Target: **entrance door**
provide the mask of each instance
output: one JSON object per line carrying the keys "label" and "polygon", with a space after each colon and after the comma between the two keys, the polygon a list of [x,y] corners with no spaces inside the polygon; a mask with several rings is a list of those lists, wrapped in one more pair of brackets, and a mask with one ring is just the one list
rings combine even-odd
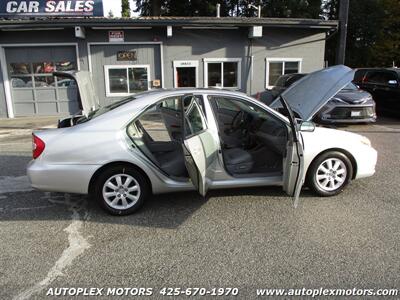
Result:
{"label": "entrance door", "polygon": [[184,96],[182,103],[184,112],[183,116],[184,136],[183,147],[185,159],[185,164],[192,182],[195,187],[202,196],[206,195],[208,188],[208,174],[212,164],[215,160],[217,156],[217,144],[207,126],[204,115],[201,109],[201,105],[196,97],[192,95]]}
{"label": "entrance door", "polygon": [[176,70],[177,86],[178,88],[183,87],[196,87],[196,67],[177,67]]}
{"label": "entrance door", "polygon": [[198,80],[197,76],[198,66],[198,61],[175,61],[173,62],[174,70],[174,87],[177,88],[184,88],[182,87],[190,88],[190,87],[194,88],[198,86]]}

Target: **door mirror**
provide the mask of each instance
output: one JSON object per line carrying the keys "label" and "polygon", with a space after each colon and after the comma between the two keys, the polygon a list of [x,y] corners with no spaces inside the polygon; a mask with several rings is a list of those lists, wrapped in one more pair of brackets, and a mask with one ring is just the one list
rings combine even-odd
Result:
{"label": "door mirror", "polygon": [[313,122],[307,121],[305,121],[301,123],[300,127],[300,131],[305,132],[314,132],[315,128],[315,124]]}
{"label": "door mirror", "polygon": [[393,86],[397,86],[398,82],[397,80],[389,80],[388,83],[388,85]]}

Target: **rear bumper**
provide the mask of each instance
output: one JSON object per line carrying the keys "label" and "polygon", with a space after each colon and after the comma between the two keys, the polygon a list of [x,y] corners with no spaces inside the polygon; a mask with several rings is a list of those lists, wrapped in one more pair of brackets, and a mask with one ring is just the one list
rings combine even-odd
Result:
{"label": "rear bumper", "polygon": [[32,187],[35,189],[43,191],[72,193],[87,194],[90,181],[94,173],[101,166],[97,165],[51,165],[42,163],[39,158],[38,160],[33,160],[28,164],[27,171],[27,175]]}

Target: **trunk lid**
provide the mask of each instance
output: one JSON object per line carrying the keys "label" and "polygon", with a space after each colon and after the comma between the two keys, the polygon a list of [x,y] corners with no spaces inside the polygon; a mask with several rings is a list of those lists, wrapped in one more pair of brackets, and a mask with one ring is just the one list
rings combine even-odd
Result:
{"label": "trunk lid", "polygon": [[98,100],[91,77],[90,72],[86,71],[68,71],[62,72],[58,71],[53,73],[54,76],[65,77],[71,79],[75,81],[78,87],[78,100],[81,105],[83,115],[87,117],[90,112],[98,108]]}

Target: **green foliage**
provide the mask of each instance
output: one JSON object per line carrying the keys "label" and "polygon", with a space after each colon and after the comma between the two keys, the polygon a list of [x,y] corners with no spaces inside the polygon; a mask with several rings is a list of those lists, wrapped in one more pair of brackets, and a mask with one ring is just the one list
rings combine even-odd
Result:
{"label": "green foliage", "polygon": [[131,14],[130,9],[130,5],[129,0],[122,0],[121,10],[122,8],[121,13],[122,17],[129,18],[130,18]]}
{"label": "green foliage", "polygon": [[[398,66],[400,63],[400,2],[397,0],[350,0],[347,43],[346,52],[346,64],[352,67],[391,67],[394,61]],[[338,19],[339,0],[327,0],[323,6],[323,15],[329,19]],[[327,58],[330,65],[334,64],[338,35],[327,42]]]}

